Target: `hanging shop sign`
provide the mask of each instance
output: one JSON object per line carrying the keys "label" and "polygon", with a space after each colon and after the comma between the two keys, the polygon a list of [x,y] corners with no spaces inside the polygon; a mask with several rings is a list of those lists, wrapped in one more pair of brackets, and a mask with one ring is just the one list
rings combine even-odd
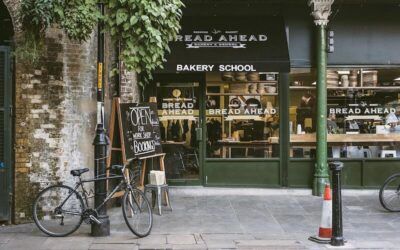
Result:
{"label": "hanging shop sign", "polygon": [[184,16],[182,20],[182,29],[176,40],[170,44],[171,53],[167,56],[163,71],[172,72],[241,72],[264,71],[289,72],[290,66],[286,32],[284,22],[282,17],[261,16],[262,17],[231,17],[213,16],[200,18],[196,17]]}
{"label": "hanging shop sign", "polygon": [[144,157],[154,155],[162,152],[160,136],[159,120],[157,114],[157,107],[155,103],[124,103],[120,104],[121,116],[121,120],[124,138],[126,158],[129,159]]}

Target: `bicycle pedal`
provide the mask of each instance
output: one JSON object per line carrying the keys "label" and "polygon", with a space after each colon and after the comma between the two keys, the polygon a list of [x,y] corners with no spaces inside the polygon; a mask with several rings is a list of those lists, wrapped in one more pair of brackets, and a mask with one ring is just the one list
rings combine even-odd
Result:
{"label": "bicycle pedal", "polygon": [[95,216],[91,215],[89,217],[92,222],[94,222],[99,225],[103,223],[99,221]]}

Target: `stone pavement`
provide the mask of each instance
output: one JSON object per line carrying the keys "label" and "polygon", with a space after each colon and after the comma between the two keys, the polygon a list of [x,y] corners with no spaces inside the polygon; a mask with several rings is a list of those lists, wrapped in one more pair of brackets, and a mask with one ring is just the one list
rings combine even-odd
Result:
{"label": "stone pavement", "polygon": [[[112,235],[108,237],[93,238],[89,236],[90,226],[82,224],[79,231],[70,236],[63,238],[53,238],[45,236],[32,224],[0,227],[0,250],[28,249],[32,250],[41,249],[129,249],[133,250],[140,249],[331,249],[330,245],[319,245],[306,239],[317,232],[321,215],[322,198],[310,196],[310,190],[264,189],[188,188],[184,188],[172,188],[171,193],[173,212],[165,211],[162,216],[154,215],[154,223],[151,235],[145,238],[139,239],[130,233],[124,222],[120,208],[113,208],[110,213]],[[344,225],[344,236],[348,242],[344,249],[400,249],[400,214],[385,212],[379,204],[377,191],[352,191],[346,190],[343,195]]]}

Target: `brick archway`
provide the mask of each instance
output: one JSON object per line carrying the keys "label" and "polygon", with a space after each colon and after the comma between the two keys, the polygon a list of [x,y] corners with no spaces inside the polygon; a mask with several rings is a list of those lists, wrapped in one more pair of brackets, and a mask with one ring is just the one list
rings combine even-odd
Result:
{"label": "brick archway", "polygon": [[7,9],[12,21],[14,33],[15,34],[19,33],[19,32],[21,29],[21,24],[18,20],[18,14],[20,6],[20,1],[18,0],[2,0],[2,1]]}

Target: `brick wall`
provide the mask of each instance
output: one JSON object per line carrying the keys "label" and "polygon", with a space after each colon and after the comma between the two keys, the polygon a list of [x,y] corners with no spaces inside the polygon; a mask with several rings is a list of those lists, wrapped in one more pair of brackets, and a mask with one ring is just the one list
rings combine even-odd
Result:
{"label": "brick wall", "polygon": [[[63,182],[68,184],[73,180],[68,171],[75,168],[86,167],[93,169],[93,144],[96,116],[96,101],[95,97],[96,75],[96,60],[97,44],[95,35],[87,42],[82,45],[69,40],[59,29],[52,28],[46,32],[46,47],[41,60],[40,66],[34,69],[24,68],[17,60],[15,68],[15,110],[14,165],[15,169],[14,190],[14,208],[15,222],[19,223],[30,220],[32,202],[38,191],[51,183]],[[17,40],[20,35],[17,11],[19,6],[19,1],[5,0],[4,2],[9,10],[15,26]]]}
{"label": "brick wall", "polygon": [[70,169],[86,167],[93,169],[93,148],[92,143],[94,136],[96,113],[95,87],[96,79],[96,41],[94,35],[89,41],[82,45],[68,40],[59,29],[48,29],[46,37],[46,48],[39,68],[30,71],[21,67],[17,61],[16,68],[15,104],[16,108],[15,128],[15,222],[22,222],[30,217],[30,212],[32,201],[39,189],[53,183],[71,183],[73,180],[69,173]]}
{"label": "brick wall", "polygon": [[[84,45],[69,40],[59,29],[52,28],[46,31],[46,46],[41,59],[40,66],[34,69],[27,69],[20,62],[15,61],[15,108],[14,165],[15,169],[14,188],[14,222],[21,223],[31,220],[31,208],[33,200],[39,190],[50,184],[62,182],[68,184],[74,181],[69,173],[72,168],[90,167],[91,171],[87,176],[93,176],[93,142],[96,123],[96,76],[97,38],[95,33]],[[122,101],[138,101],[139,93],[136,82],[136,75],[128,72],[124,71],[120,87]],[[16,46],[18,46],[18,39],[21,35],[18,17],[19,0],[3,0],[8,9],[13,20],[16,40]],[[113,94],[112,78],[106,77],[106,110],[109,110],[110,101]],[[106,65],[109,69],[110,61],[114,58],[112,46],[108,38],[106,44]]]}

